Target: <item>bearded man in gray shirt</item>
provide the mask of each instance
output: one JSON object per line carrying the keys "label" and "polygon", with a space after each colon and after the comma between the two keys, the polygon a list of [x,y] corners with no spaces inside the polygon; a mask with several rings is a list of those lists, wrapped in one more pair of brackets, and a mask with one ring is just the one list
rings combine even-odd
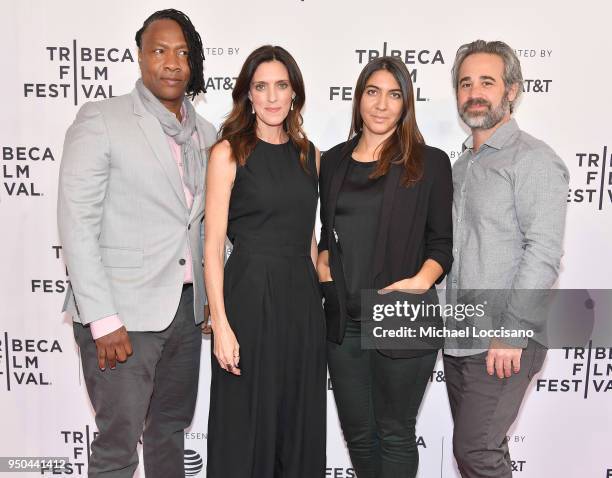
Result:
{"label": "bearded man in gray shirt", "polygon": [[[567,201],[569,176],[566,166],[548,145],[520,130],[511,113],[522,90],[522,76],[520,63],[513,50],[503,42],[477,41],[459,47],[452,72],[459,114],[472,133],[463,145],[463,152],[453,167],[454,198],[453,203],[453,246],[454,262],[447,280],[447,294],[451,301],[466,290],[486,289],[499,291],[495,317],[487,327],[497,330],[541,330],[545,327],[543,315],[525,313],[524,291],[550,289],[557,280],[560,266]],[[531,378],[542,368],[547,349],[533,339],[510,337],[499,338],[472,338],[469,348],[461,348],[461,343],[446,340],[444,362],[447,388],[454,424],[453,451],[463,478],[512,477],[512,470],[506,436],[517,415]],[[458,327],[450,317],[446,327]]]}

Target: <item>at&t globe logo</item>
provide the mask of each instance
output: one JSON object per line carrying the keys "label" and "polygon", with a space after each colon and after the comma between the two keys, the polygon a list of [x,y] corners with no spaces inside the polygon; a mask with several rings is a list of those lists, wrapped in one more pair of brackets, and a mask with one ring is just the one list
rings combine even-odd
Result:
{"label": "at&t globe logo", "polygon": [[184,453],[184,464],[185,476],[194,476],[198,474],[202,471],[203,467],[203,462],[202,458],[199,453],[193,450],[186,449]]}

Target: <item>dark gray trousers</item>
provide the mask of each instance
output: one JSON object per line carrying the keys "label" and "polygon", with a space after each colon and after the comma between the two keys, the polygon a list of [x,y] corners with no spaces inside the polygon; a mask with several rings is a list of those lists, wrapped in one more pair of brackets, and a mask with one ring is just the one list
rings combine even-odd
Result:
{"label": "dark gray trousers", "polygon": [[75,338],[79,346],[86,385],[96,415],[95,419],[99,433],[92,443],[88,474],[89,478],[132,478],[138,464],[137,445],[142,435],[145,473],[147,478],[184,477],[184,430],[192,421],[197,396],[201,345],[202,341],[200,327],[195,325],[193,310],[193,287],[184,287],[177,312],[170,326],[161,332],[129,332],[134,354],[124,363],[118,363],[113,371],[108,366],[104,372],[98,368],[96,347],[88,327],[74,323]]}
{"label": "dark gray trousers", "polygon": [[508,378],[499,379],[495,376],[489,376],[486,371],[486,352],[472,356],[462,357],[444,356],[444,364],[447,390],[454,423],[453,449],[458,468],[463,478],[512,478],[512,469],[507,440],[507,432],[517,416],[528,385],[535,374],[540,371],[546,356],[546,349],[532,340],[522,352],[520,372]]}

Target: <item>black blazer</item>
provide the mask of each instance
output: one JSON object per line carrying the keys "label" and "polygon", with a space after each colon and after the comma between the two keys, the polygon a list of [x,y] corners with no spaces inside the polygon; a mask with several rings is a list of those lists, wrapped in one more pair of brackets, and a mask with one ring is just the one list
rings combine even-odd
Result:
{"label": "black blazer", "polygon": [[[436,283],[440,283],[449,271],[452,263],[452,208],[453,190],[451,165],[447,154],[437,148],[423,146],[423,176],[420,181],[409,187],[402,185],[403,166],[392,164],[384,180],[384,188],[378,232],[372,266],[374,288],[381,289],[398,280],[414,276],[421,268],[426,259],[431,258],[440,264],[444,272]],[[342,264],[334,231],[334,222],[337,199],[349,164],[349,159],[360,137],[356,136],[350,140],[333,147],[322,156],[320,172],[321,228],[319,251],[328,250],[331,273],[333,283],[322,286],[326,302],[327,339],[336,343],[342,343],[347,319],[346,306],[346,289]],[[380,350],[386,355],[393,357],[409,357],[421,355],[426,352],[422,350]]]}

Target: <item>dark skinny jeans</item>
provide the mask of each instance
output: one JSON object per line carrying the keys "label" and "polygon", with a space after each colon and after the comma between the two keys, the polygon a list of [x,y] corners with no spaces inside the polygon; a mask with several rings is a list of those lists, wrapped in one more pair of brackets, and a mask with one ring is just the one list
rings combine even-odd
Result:
{"label": "dark skinny jeans", "polygon": [[345,337],[341,345],[328,341],[328,364],[340,422],[352,462],[358,478],[412,478],[416,476],[419,461],[415,430],[417,414],[436,361],[437,351],[419,357],[394,359],[383,355],[376,350],[365,350],[361,348],[360,325],[358,321],[348,320]]}

